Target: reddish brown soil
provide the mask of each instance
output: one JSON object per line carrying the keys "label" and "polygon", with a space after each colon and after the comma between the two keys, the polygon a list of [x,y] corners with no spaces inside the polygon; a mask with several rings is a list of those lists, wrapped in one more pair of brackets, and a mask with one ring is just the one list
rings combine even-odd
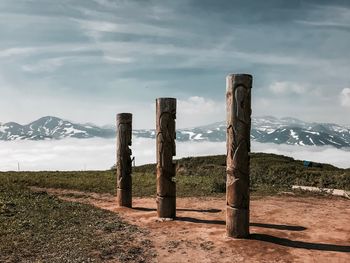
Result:
{"label": "reddish brown soil", "polygon": [[88,203],[101,208],[116,212],[128,222],[150,230],[149,237],[153,242],[158,255],[155,262],[328,262],[350,262],[350,200],[335,198],[295,197],[286,196],[255,198],[251,202],[251,238],[244,240],[236,240],[225,237],[225,198],[177,198],[177,219],[173,221],[158,221],[156,214],[156,201],[152,198],[133,198],[133,209],[116,207],[115,197],[107,194],[85,193],[81,192],[56,189],[45,189],[48,193],[56,195],[65,200]]}

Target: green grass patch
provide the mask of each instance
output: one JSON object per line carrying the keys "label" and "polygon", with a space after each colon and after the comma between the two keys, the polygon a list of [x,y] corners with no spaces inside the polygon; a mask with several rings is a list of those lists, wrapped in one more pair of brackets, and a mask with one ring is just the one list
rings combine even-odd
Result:
{"label": "green grass patch", "polygon": [[[350,170],[337,168],[331,165],[324,164],[322,168],[308,168],[304,167],[302,162],[289,157],[271,154],[257,153],[252,153],[250,170],[251,186],[252,193],[267,193],[274,194],[281,191],[289,191],[292,185],[301,185],[350,190]],[[226,160],[224,155],[219,155],[215,156],[193,157],[180,159],[176,161],[177,176],[176,175],[177,189],[177,196],[197,196],[220,195],[225,193],[226,179]],[[114,169],[107,171],[45,172],[14,172],[0,173],[0,178],[5,177],[9,182],[30,186],[60,188],[94,192],[115,194],[116,182],[116,177]],[[156,185],[155,164],[149,164],[133,168],[133,196],[156,196]]]}
{"label": "green grass patch", "polygon": [[16,184],[28,186],[34,186],[52,188],[75,189],[75,190],[88,191],[102,193],[114,193],[116,181],[115,174],[113,171],[109,170],[110,171],[73,171],[67,172],[63,171],[59,171],[51,172],[53,171],[31,172],[6,172],[0,173],[0,180],[3,176],[3,180]]}
{"label": "green grass patch", "polygon": [[136,227],[122,221],[117,214],[82,204],[62,201],[43,192],[32,192],[22,185],[13,183],[1,175],[0,180],[0,262],[102,262],[118,258],[121,262],[148,262],[153,256],[154,251],[150,242],[147,238],[147,233]]}

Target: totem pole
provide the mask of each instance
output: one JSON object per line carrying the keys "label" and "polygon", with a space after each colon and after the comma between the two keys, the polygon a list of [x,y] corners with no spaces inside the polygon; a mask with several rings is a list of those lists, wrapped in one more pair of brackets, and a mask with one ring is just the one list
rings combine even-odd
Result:
{"label": "totem pole", "polygon": [[175,165],[173,162],[173,158],[176,154],[175,144],[176,134],[175,126],[176,112],[176,98],[158,98],[156,101],[156,135],[157,175],[157,213],[160,218],[176,218],[176,185],[174,180],[176,174],[175,169]]}
{"label": "totem pole", "polygon": [[117,115],[117,201],[119,206],[132,207],[132,180],[131,176],[132,170],[131,149],[128,147],[131,146],[132,130],[132,113],[121,113]]}
{"label": "totem pole", "polygon": [[233,74],[227,76],[226,100],[227,122],[227,138],[226,145],[227,149],[226,168],[227,177],[226,186],[226,230],[227,236],[237,238],[245,238],[249,236],[249,191],[250,179],[249,173],[250,159],[249,155],[250,149],[251,110],[251,98],[252,76],[245,74]]}

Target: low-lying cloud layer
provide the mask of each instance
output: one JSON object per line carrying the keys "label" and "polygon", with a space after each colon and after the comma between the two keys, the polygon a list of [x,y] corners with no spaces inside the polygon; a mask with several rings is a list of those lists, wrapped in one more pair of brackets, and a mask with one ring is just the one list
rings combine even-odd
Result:
{"label": "low-lying cloud layer", "polygon": [[350,148],[339,149],[329,146],[304,146],[284,145],[280,145],[264,143],[252,143],[252,152],[258,152],[271,153],[288,156],[298,160],[307,160],[311,161],[324,163],[328,163],[341,168],[350,168]]}
{"label": "low-lying cloud layer", "polygon": [[[114,164],[116,152],[115,140],[109,139],[88,139],[84,140],[76,139],[67,139],[55,141],[32,141],[6,142],[0,142],[0,171],[18,170],[18,164],[21,171],[28,170],[32,171],[45,170],[101,170],[108,169]],[[252,147],[252,152],[265,152],[285,155],[290,156],[296,159],[305,159],[318,162],[329,163],[339,167],[350,168],[350,149],[342,150],[330,147],[315,147],[268,144],[257,143],[253,142]],[[177,158],[192,156],[196,156],[222,154],[226,152],[224,142],[177,142]],[[155,163],[155,140],[151,139],[135,138],[133,141],[133,155],[136,156],[136,164]]]}

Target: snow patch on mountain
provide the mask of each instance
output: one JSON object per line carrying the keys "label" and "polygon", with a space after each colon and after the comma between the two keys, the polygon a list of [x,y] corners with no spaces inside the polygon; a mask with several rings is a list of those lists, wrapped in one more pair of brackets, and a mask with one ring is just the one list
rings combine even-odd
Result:
{"label": "snow patch on mountain", "polygon": [[[293,118],[283,118],[279,119],[271,116],[263,117],[252,117],[251,140],[256,142],[293,145],[310,146],[317,146],[330,145],[337,148],[350,147],[350,128],[344,125],[321,123],[306,122]],[[52,116],[46,116],[26,125],[22,125],[12,122],[0,124],[0,140],[6,141],[25,140],[47,140],[52,139],[75,138],[83,139],[86,138],[115,138],[116,135],[115,126],[107,126],[99,127],[91,123],[83,124],[78,124]],[[193,141],[202,142],[206,141],[211,142],[226,142],[226,123],[223,121],[207,125],[183,129],[177,129],[177,142]],[[157,132],[153,129],[132,130],[134,138],[155,138]]]}

